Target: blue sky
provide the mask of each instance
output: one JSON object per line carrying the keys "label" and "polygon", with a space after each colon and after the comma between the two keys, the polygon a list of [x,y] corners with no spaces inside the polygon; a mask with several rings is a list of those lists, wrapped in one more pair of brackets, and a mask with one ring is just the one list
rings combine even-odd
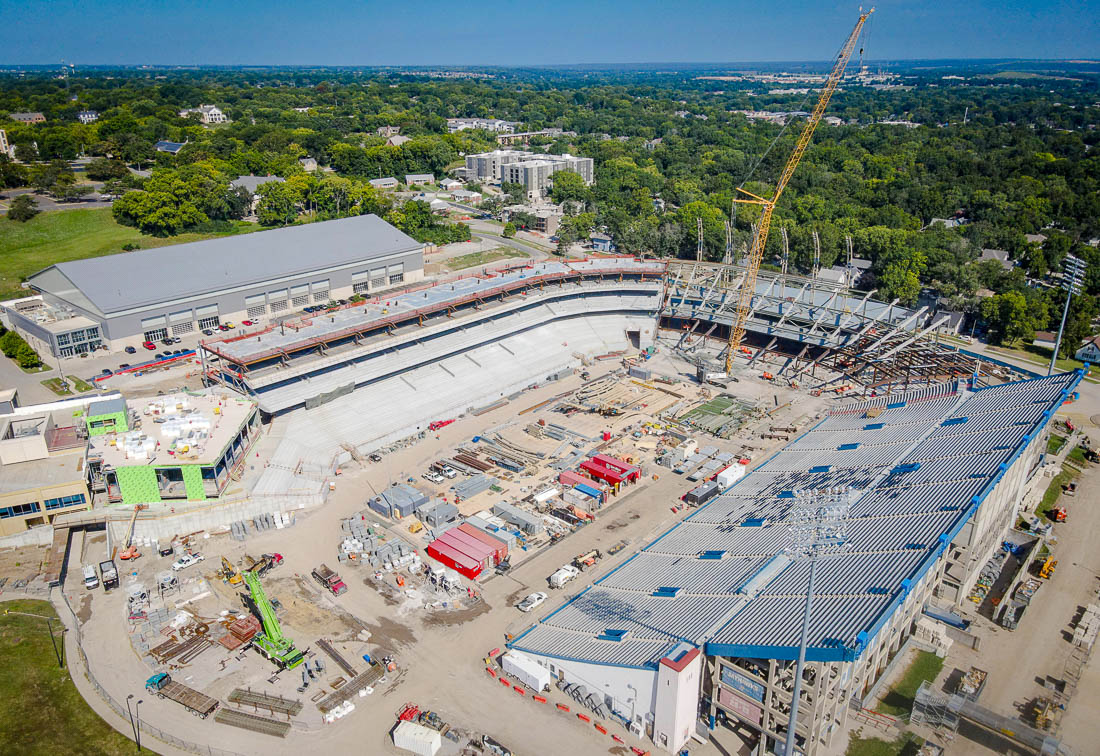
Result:
{"label": "blue sky", "polygon": [[[79,64],[342,65],[536,65],[647,62],[701,62],[821,60],[830,58],[854,23],[859,2],[775,0],[661,0],[571,0],[518,2],[409,0],[298,0],[0,0],[0,63],[49,64],[64,60]],[[1100,58],[1100,3],[1096,0],[880,0],[871,19],[868,59],[968,58]]]}

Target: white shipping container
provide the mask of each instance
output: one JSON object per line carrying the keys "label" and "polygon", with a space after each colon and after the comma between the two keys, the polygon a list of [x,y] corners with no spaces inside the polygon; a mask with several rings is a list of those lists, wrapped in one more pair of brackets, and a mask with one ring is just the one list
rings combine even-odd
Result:
{"label": "white shipping container", "polygon": [[551,685],[552,675],[548,669],[540,665],[531,658],[517,651],[511,650],[502,657],[502,668],[505,673],[517,679],[532,689],[541,692]]}
{"label": "white shipping container", "polygon": [[441,747],[441,737],[440,732],[410,721],[402,721],[397,725],[392,734],[394,745],[398,748],[423,756],[435,756]]}
{"label": "white shipping container", "polygon": [[738,464],[734,464],[729,467],[719,472],[715,479],[718,482],[720,489],[724,491],[745,475],[746,466]]}

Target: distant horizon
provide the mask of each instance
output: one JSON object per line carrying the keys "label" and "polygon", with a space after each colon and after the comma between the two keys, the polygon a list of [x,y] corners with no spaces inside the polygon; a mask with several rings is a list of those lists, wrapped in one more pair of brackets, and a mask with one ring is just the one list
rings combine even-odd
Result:
{"label": "distant horizon", "polygon": [[[7,6],[0,32],[0,49],[8,60],[44,60],[46,65],[83,61],[84,66],[225,66],[340,67],[427,66],[528,67],[586,65],[625,65],[642,59],[677,64],[706,61],[822,61],[831,60],[857,22],[859,2],[822,3],[818,0],[776,0],[767,6],[736,0],[688,0],[673,7],[657,0],[555,0],[554,4],[499,2],[470,7],[442,0],[426,0],[408,5],[369,0],[239,0],[229,5],[201,0],[123,4],[115,0],[27,0]],[[1092,60],[1100,58],[1100,17],[1093,3],[1074,0],[972,0],[966,4],[940,0],[878,0],[858,44],[870,58],[885,60],[958,60],[960,53],[977,60]]]}
{"label": "distant horizon", "polygon": [[[57,72],[71,66],[78,74],[81,69],[164,69],[169,70],[218,69],[250,69],[299,70],[303,69],[440,70],[469,71],[492,70],[539,69],[559,70],[563,69],[594,70],[613,68],[629,68],[680,67],[690,71],[696,67],[739,67],[762,66],[772,68],[779,66],[822,66],[827,69],[832,63],[830,59],[772,60],[684,60],[559,63],[355,63],[340,64],[312,63],[240,63],[158,62],[124,63],[119,62],[83,63],[66,61],[62,63],[0,62],[0,72],[23,69]],[[1061,64],[1084,66],[1097,66],[1100,74],[1100,58],[955,57],[951,58],[867,58],[862,62],[869,67],[886,65],[895,66],[913,64],[973,65],[980,64]],[[848,74],[854,70],[851,61],[848,67]]]}

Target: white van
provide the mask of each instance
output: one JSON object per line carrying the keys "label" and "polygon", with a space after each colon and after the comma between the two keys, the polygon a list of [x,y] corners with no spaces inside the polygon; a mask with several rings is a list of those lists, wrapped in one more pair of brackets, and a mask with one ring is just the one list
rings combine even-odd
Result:
{"label": "white van", "polygon": [[99,587],[99,579],[94,565],[84,565],[82,569],[83,579],[85,588],[90,590]]}

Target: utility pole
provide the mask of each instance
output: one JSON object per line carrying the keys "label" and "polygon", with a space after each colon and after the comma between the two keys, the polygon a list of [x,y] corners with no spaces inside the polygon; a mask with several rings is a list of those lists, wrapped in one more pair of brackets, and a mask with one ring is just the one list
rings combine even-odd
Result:
{"label": "utility pole", "polygon": [[[25,616],[45,620],[56,657],[60,668],[64,668],[63,658],[57,644],[56,639],[52,630],[52,618],[42,615],[17,611],[5,610],[4,615],[10,615]],[[64,632],[63,628],[62,637]]]}
{"label": "utility pole", "polygon": [[790,715],[783,754],[787,756],[795,756],[795,737],[803,673],[808,641],[818,563],[823,559],[840,555],[848,548],[847,522],[851,504],[852,493],[850,488],[837,487],[818,490],[796,491],[796,503],[787,516],[791,539],[787,554],[793,559],[801,559],[810,561],[810,570],[793,687]]}
{"label": "utility pole", "polygon": [[1048,370],[1048,376],[1052,374],[1056,363],[1071,300],[1073,295],[1081,293],[1081,283],[1087,267],[1083,261],[1072,255],[1067,255],[1063,268],[1062,288],[1066,291],[1066,299],[1060,326],[1054,350]]}

